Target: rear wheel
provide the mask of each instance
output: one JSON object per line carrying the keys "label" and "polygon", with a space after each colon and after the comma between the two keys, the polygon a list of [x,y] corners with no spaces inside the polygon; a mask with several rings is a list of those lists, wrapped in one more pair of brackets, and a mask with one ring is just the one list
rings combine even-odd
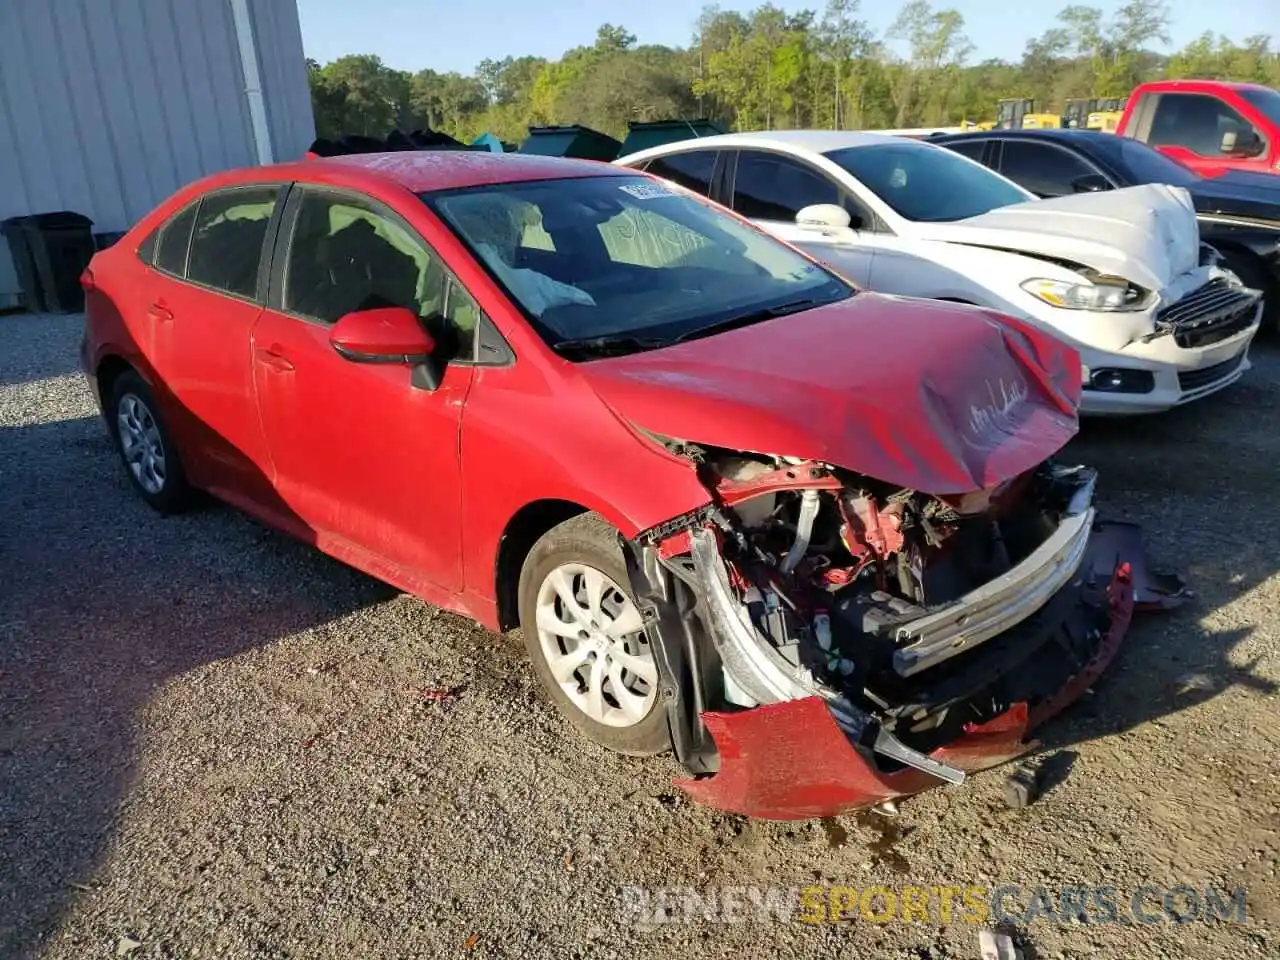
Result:
{"label": "rear wheel", "polygon": [[112,385],[108,411],[108,421],[128,477],[137,493],[154,509],[163,514],[178,512],[189,503],[191,492],[186,480],[174,443],[161,418],[155,397],[150,387],[135,371],[129,370],[119,375]]}
{"label": "rear wheel", "polygon": [[655,755],[671,747],[665,713],[658,699],[658,668],[643,627],[642,618],[628,587],[626,570],[615,530],[597,514],[582,514],[554,527],[535,544],[523,566],[519,587],[519,610],[522,633],[536,673],[556,707],[591,740],[614,751],[632,755]]}

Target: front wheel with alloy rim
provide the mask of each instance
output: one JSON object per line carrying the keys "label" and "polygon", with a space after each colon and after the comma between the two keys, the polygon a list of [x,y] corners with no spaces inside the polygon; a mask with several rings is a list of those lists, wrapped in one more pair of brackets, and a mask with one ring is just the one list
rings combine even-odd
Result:
{"label": "front wheel with alloy rim", "polygon": [[118,376],[112,385],[107,415],[109,425],[128,476],[134,488],[148,504],[162,514],[177,512],[188,503],[190,492],[174,443],[163,422],[154,394],[146,382],[135,371],[127,371]]}
{"label": "front wheel with alloy rim", "polygon": [[619,753],[642,756],[658,754],[671,747],[665,712],[660,702],[658,668],[643,626],[642,618],[628,587],[626,570],[616,531],[597,514],[581,514],[553,528],[536,543],[524,562],[519,585],[519,615],[526,646],[538,677],[557,708],[592,741]]}

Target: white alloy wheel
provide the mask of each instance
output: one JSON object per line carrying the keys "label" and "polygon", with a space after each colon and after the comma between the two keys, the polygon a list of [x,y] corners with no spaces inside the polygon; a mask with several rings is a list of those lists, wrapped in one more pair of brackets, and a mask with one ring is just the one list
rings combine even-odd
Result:
{"label": "white alloy wheel", "polygon": [[149,494],[157,495],[163,492],[166,480],[166,460],[164,444],[156,419],[145,402],[134,393],[126,393],[119,398],[117,406],[117,432],[121,451],[127,465],[140,487]]}
{"label": "white alloy wheel", "polygon": [[543,580],[537,592],[535,617],[538,645],[553,678],[569,701],[591,720],[615,728],[632,727],[644,720],[653,708],[658,690],[658,672],[637,606],[612,578],[594,567],[572,561],[554,567]]}

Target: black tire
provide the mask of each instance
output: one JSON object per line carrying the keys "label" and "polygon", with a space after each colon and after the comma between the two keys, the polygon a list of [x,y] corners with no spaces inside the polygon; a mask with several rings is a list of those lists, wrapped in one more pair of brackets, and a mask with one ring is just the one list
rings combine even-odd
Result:
{"label": "black tire", "polygon": [[[107,407],[107,421],[125,472],[133,488],[146,503],[162,515],[178,513],[191,504],[192,492],[185,476],[176,445],[162,418],[159,405],[151,388],[135,371],[129,370],[120,374],[113,382]],[[143,410],[155,428],[164,464],[163,475],[158,489],[149,489],[131,465],[120,423],[120,410],[126,405]],[[159,475],[152,473],[152,480]]]}
{"label": "black tire", "polygon": [[1223,265],[1235,273],[1246,286],[1263,292],[1264,304],[1262,327],[1273,335],[1280,335],[1280,283],[1269,274],[1264,264],[1250,253],[1232,249],[1222,251]]}
{"label": "black tire", "polygon": [[666,713],[655,682],[650,705],[642,720],[630,726],[612,726],[592,718],[568,696],[554,678],[543,650],[536,624],[536,611],[539,591],[547,577],[557,568],[567,564],[580,564],[605,574],[634,603],[616,530],[597,514],[588,513],[576,516],[554,527],[537,541],[526,558],[520,575],[518,598],[520,624],[527,650],[535,671],[547,695],[565,717],[590,740],[614,752],[635,756],[653,756],[669,750],[671,746]]}

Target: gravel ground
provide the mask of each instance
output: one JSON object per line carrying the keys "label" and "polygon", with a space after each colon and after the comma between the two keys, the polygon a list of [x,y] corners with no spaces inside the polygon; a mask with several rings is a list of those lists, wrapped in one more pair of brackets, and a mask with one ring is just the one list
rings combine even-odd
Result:
{"label": "gravel ground", "polygon": [[[0,317],[0,957],[170,957],[647,956],[977,958],[977,929],[963,920],[812,925],[793,920],[638,924],[619,887],[793,887],[835,885],[1114,885],[1122,908],[1142,884],[1248,889],[1246,923],[1090,924],[1035,919],[1014,929],[1029,958],[1270,957],[1280,956],[1280,713],[1280,506],[1275,479],[1280,457],[1280,352],[1261,347],[1249,378],[1220,397],[1154,420],[1087,425],[1071,452],[1103,469],[1101,497],[1110,514],[1142,521],[1155,560],[1184,572],[1200,596],[1190,609],[1137,623],[1112,674],[1043,735],[1071,770],[1039,803],[1019,812],[1002,806],[1000,773],[905,802],[896,820],[869,813],[826,823],[756,823],[690,805],[670,785],[672,761],[616,758],[583,741],[543,702],[516,638],[497,636],[400,594],[216,505],[165,521],[132,496],[74,365],[78,318]],[[453,700],[427,700],[414,691],[464,686]]]}

